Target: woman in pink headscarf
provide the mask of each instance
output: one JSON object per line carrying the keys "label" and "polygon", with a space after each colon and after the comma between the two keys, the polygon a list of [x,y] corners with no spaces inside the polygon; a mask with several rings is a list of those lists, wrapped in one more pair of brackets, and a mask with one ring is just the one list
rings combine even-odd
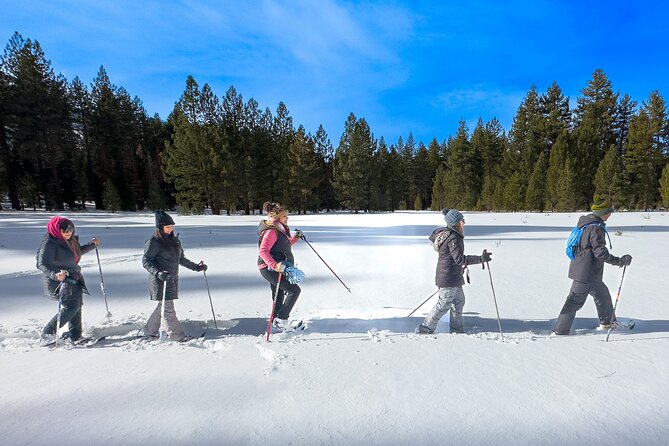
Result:
{"label": "woman in pink headscarf", "polygon": [[[63,334],[63,338],[70,338],[74,343],[82,337],[82,323],[81,310],[83,303],[83,293],[89,294],[84,281],[79,264],[82,255],[96,248],[100,242],[97,238],[91,239],[90,243],[80,246],[79,237],[75,235],[75,227],[71,220],[57,215],[51,219],[47,225],[47,233],[43,239],[37,255],[37,266],[44,275],[44,293],[47,298],[61,301],[60,310],[42,330],[42,339],[45,343],[55,339],[58,329],[64,325],[69,323],[69,331]],[[60,327],[56,326],[60,318]]]}

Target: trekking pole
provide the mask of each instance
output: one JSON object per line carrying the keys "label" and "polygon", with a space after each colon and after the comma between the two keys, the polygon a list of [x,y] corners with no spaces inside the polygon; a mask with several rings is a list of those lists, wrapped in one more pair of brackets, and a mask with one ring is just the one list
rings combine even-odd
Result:
{"label": "trekking pole", "polygon": [[328,264],[318,253],[309,242],[303,234],[302,238],[314,252],[318,257],[334,275],[339,281],[347,290],[351,294],[351,290],[342,280]]}
{"label": "trekking pole", "polygon": [[439,292],[439,289],[438,289],[427,298],[417,307],[406,317],[411,317],[413,313],[414,313],[421,307],[430,299]]}
{"label": "trekking pole", "polygon": [[61,300],[59,295],[58,302],[58,312],[56,317],[57,321],[56,321],[55,342],[55,347],[58,347],[59,336],[58,335],[61,319]]}
{"label": "trekking pole", "polygon": [[166,299],[167,281],[163,281],[163,298],[161,304],[161,319],[160,326],[159,330],[160,330],[159,340],[164,341],[167,337],[167,329],[166,325],[167,325],[165,317],[165,303]]}
{"label": "trekking pole", "polygon": [[203,270],[203,272],[207,289],[213,318],[216,330],[218,328],[214,310],[211,296],[207,278],[206,271]]}
{"label": "trekking pole", "polygon": [[605,342],[608,342],[611,330],[612,330],[613,326],[613,322],[615,317],[615,313],[620,296],[622,286],[626,270],[626,265],[624,265],[621,279],[619,287],[617,291],[617,293],[615,303],[612,312],[611,320],[609,329],[608,329],[606,338]]}
{"label": "trekking pole", "polygon": [[[491,273],[488,260],[487,262],[486,260],[485,265],[487,266],[489,274],[490,282],[491,287],[494,301],[497,315],[497,317],[501,339],[504,340],[503,332],[502,331],[501,320],[499,314],[498,306]],[[487,253],[487,250],[484,250],[483,253]]]}
{"label": "trekking pole", "polygon": [[[57,286],[55,291],[58,295],[58,312],[56,318],[55,341],[55,347],[58,347],[59,336],[58,335],[60,329],[61,321],[61,309],[62,305],[61,296],[60,296],[62,288],[64,281]],[[60,273],[64,273],[66,277],[69,275],[69,272],[65,270],[60,270]]]}
{"label": "trekking pole", "polygon": [[106,316],[109,322],[111,322],[111,319],[112,315],[109,310],[108,305],[107,297],[104,285],[103,273],[102,272],[100,259],[99,254],[98,247],[96,246],[95,250],[98,264],[101,284],[101,290],[103,294],[105,302],[105,304],[107,312]]}
{"label": "trekking pole", "polygon": [[278,279],[273,299],[272,308],[268,324],[266,335],[266,341],[269,342],[269,338],[272,324],[274,319],[274,314],[278,297],[279,289],[282,277],[282,273],[280,271],[278,274]]}

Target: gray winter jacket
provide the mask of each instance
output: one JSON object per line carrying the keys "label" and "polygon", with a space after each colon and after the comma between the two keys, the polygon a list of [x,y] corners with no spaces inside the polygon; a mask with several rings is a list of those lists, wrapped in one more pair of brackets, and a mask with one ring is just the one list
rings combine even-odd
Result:
{"label": "gray winter jacket", "polygon": [[[66,244],[64,240],[58,239],[47,233],[42,241],[36,256],[36,264],[38,269],[43,273],[44,292],[45,298],[54,299],[56,288],[62,283],[56,279],[56,275],[62,270],[66,270],[70,278],[77,281],[83,293],[89,294],[79,265],[75,258],[74,254]],[[95,245],[91,243],[80,246],[82,255],[95,249]]]}
{"label": "gray winter jacket", "polygon": [[482,263],[480,256],[464,255],[464,236],[459,232],[449,227],[441,227],[434,230],[429,237],[433,244],[437,243],[439,256],[436,269],[435,282],[438,287],[458,287],[464,285],[464,276],[465,266]]}
{"label": "gray winter jacket", "polygon": [[173,279],[167,282],[166,296],[166,300],[178,299],[178,284],[179,264],[194,271],[198,271],[198,265],[185,257],[179,238],[173,234],[159,236],[156,234],[146,242],[142,263],[144,268],[150,273],[149,285],[150,295],[152,300],[162,300],[164,282],[156,277],[159,272],[166,271],[171,275]]}
{"label": "gray winter jacket", "polygon": [[582,234],[578,250],[576,252],[575,257],[570,263],[568,277],[573,280],[586,283],[597,282],[602,282],[604,263],[608,263],[616,266],[620,266],[620,258],[610,254],[606,246],[605,223],[600,217],[593,214],[589,214],[579,218],[577,227],[580,228],[590,223],[600,223],[598,224],[592,224],[584,228]]}

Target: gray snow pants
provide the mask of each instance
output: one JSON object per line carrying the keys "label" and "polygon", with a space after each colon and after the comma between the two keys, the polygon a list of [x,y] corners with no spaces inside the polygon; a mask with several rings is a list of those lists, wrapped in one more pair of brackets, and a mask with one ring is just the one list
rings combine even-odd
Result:
{"label": "gray snow pants", "polygon": [[[174,307],[174,300],[165,300],[165,318],[166,330],[170,340],[174,340],[178,341],[184,338],[185,333],[181,324],[176,315]],[[149,336],[158,336],[161,324],[162,301],[158,301],[158,304],[147,322],[145,330],[145,334]]]}
{"label": "gray snow pants", "polygon": [[465,296],[462,287],[439,288],[439,298],[437,303],[424,320],[421,325],[427,328],[430,332],[434,332],[441,318],[450,310],[450,333],[464,333],[464,326],[462,314],[463,308],[465,304]]}
{"label": "gray snow pants", "polygon": [[589,283],[581,282],[574,280],[569,293],[562,309],[553,329],[555,333],[563,335],[569,334],[577,311],[583,307],[588,295],[592,295],[597,311],[600,323],[606,325],[610,324],[613,310],[610,292],[607,287],[602,281]]}

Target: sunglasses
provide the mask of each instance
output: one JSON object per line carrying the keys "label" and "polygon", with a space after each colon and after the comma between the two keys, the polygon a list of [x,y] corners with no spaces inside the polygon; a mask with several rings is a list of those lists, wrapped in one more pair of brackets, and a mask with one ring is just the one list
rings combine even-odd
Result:
{"label": "sunglasses", "polygon": [[64,233],[70,233],[74,232],[74,227],[70,226],[68,226],[68,227],[62,230],[60,230]]}

